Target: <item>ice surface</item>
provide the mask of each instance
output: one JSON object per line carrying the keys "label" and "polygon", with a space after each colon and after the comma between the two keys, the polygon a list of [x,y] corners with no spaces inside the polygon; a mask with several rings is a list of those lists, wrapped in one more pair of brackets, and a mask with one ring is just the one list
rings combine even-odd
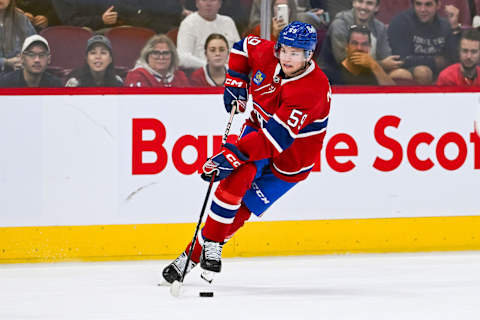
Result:
{"label": "ice surface", "polygon": [[62,319],[167,319],[220,319],[224,320],[285,319],[380,319],[384,320],[401,319],[413,320],[440,319],[480,319],[480,252],[460,252],[455,253],[397,254],[311,256],[272,258],[246,258],[224,259],[222,273],[216,277],[212,288],[215,298],[198,297],[199,291],[210,291],[209,286],[201,279],[198,267],[185,279],[180,298],[175,298],[170,295],[168,287],[158,286],[161,271],[168,261],[32,264],[0,265],[0,320],[33,319],[51,320]]}

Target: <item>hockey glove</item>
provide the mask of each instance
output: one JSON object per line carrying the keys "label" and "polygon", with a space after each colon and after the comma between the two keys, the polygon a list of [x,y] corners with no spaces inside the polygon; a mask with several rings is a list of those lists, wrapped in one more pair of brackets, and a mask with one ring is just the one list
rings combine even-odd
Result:
{"label": "hockey glove", "polygon": [[228,113],[230,113],[232,108],[233,104],[237,103],[237,108],[236,113],[243,113],[246,108],[246,103],[248,99],[248,89],[249,79],[247,75],[230,70],[229,70],[226,76],[224,92],[224,101],[225,107]]}
{"label": "hockey glove", "polygon": [[212,175],[216,172],[215,181],[219,181],[224,179],[229,176],[232,172],[243,164],[248,161],[248,157],[238,150],[238,149],[234,144],[226,143],[222,148],[220,152],[209,159],[206,162],[203,166],[203,172],[201,175],[202,179],[208,182],[211,180]]}

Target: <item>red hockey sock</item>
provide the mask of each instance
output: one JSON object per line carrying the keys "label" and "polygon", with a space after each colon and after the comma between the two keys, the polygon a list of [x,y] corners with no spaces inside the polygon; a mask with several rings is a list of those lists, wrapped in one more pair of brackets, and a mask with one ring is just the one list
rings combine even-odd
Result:
{"label": "red hockey sock", "polygon": [[[200,244],[199,237],[203,236],[200,233],[197,238],[194,246],[193,251],[191,258],[191,262],[192,261],[196,263],[199,263],[201,251],[202,251],[202,247]],[[186,253],[189,254],[192,242],[190,241],[186,249],[185,250]]]}
{"label": "red hockey sock", "polygon": [[[208,216],[204,227],[202,233],[204,237],[212,241],[221,242],[225,241],[226,237],[233,225],[242,199],[246,192],[250,187],[256,172],[256,167],[254,163],[246,163],[228,177],[221,181],[215,192],[215,196]],[[235,231],[243,224],[244,219]]]}
{"label": "red hockey sock", "polygon": [[204,227],[202,231],[202,234],[206,239],[217,242],[223,242],[225,239],[225,235],[229,228],[230,228],[230,224],[223,223],[215,220],[208,216]]}
{"label": "red hockey sock", "polygon": [[242,203],[242,204],[238,211],[232,224],[231,224],[229,229],[227,233],[226,240],[228,240],[233,237],[234,234],[244,225],[245,221],[246,221],[250,218],[251,214],[250,210]]}

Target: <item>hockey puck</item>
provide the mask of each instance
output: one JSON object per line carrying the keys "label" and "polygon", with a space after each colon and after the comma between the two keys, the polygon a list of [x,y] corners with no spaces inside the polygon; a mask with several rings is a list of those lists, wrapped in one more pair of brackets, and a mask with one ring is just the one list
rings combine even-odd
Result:
{"label": "hockey puck", "polygon": [[199,292],[199,296],[202,297],[213,297],[214,295],[214,293],[212,292]]}

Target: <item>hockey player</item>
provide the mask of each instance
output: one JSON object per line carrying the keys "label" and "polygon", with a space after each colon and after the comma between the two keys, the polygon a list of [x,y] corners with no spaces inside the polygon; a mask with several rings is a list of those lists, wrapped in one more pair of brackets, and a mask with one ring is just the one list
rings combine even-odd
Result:
{"label": "hockey player", "polygon": [[[253,101],[253,109],[242,130],[241,137],[235,144],[225,144],[219,153],[208,160],[203,167],[202,178],[208,182],[216,171],[216,181],[221,181],[216,189],[206,222],[195,244],[187,272],[200,261],[202,269],[215,272],[221,272],[221,257],[223,244],[248,220],[252,213],[259,216],[277,200],[299,182],[307,177],[320,153],[327,126],[331,96],[331,89],[327,78],[311,58],[316,45],[316,31],[312,25],[294,21],[282,30],[276,43],[253,36],[249,36],[234,44],[230,55],[228,72],[225,83],[224,96],[225,107],[229,113],[233,104],[237,103],[240,112],[244,112],[249,88]],[[184,252],[163,270],[163,277],[170,283],[181,278],[190,248],[190,243]]]}

